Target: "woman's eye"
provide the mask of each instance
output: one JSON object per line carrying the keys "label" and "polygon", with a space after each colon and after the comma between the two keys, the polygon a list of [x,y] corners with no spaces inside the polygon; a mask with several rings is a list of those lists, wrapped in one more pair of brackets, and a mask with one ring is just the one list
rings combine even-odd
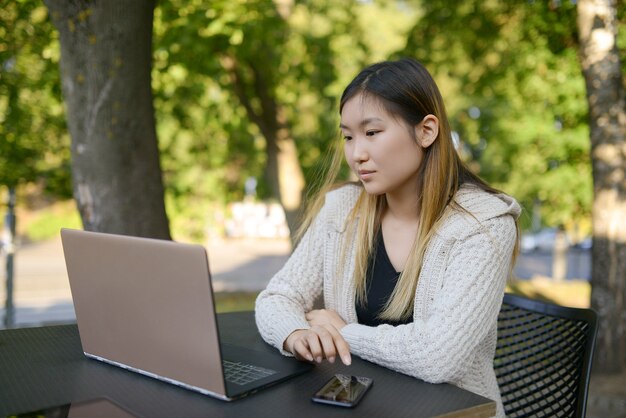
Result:
{"label": "woman's eye", "polygon": [[344,140],[347,141],[349,141],[353,138],[350,136],[344,136]]}
{"label": "woman's eye", "polygon": [[366,136],[373,136],[379,132],[380,131],[378,131],[371,130],[366,132]]}

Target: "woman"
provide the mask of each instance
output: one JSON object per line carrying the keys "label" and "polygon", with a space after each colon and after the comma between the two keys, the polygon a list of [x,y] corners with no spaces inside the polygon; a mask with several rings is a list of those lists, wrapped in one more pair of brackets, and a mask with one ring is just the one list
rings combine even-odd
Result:
{"label": "woman", "polygon": [[[459,158],[454,147],[443,101],[434,80],[423,66],[414,60],[403,59],[395,62],[382,62],[364,69],[346,88],[340,100],[341,129],[344,135],[344,158],[361,182],[330,190],[337,176],[342,157],[335,157],[326,185],[313,205],[304,224],[305,232],[292,256],[259,296],[256,303],[256,323],[263,338],[287,355],[310,361],[334,361],[338,355],[346,365],[351,363],[350,353],[383,366],[434,383],[447,382],[495,400],[498,405],[498,416],[504,416],[493,366],[496,338],[496,323],[505,287],[517,251],[519,206],[514,199],[495,190],[469,171]],[[325,309],[313,310],[314,302],[322,293]]]}

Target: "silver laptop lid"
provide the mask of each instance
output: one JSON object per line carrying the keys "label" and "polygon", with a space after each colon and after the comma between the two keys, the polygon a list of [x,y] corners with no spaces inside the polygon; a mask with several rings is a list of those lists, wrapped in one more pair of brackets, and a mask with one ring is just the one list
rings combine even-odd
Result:
{"label": "silver laptop lid", "polygon": [[61,233],[66,263],[82,346],[87,355],[152,376],[220,396],[226,395],[220,351],[220,347],[206,252],[202,246],[151,239],[64,229]]}

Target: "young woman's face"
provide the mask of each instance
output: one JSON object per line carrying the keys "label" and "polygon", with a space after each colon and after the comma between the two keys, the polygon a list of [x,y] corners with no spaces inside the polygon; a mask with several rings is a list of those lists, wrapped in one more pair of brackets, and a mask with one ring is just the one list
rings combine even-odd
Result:
{"label": "young woman's face", "polygon": [[344,138],[344,149],[346,161],[362,183],[367,193],[376,195],[387,194],[416,196],[418,181],[417,174],[423,158],[423,151],[414,137],[415,127],[409,127],[403,121],[388,114],[376,98],[357,95],[346,102],[341,113],[341,127]]}

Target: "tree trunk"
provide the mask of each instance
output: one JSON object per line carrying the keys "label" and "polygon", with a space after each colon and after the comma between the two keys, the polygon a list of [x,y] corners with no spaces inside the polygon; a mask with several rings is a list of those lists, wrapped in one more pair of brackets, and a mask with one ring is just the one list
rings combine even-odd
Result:
{"label": "tree trunk", "polygon": [[[235,57],[223,56],[220,61],[230,75],[234,90],[239,100],[246,110],[248,116],[259,128],[266,142],[266,157],[265,178],[268,183],[273,197],[279,201],[284,210],[292,241],[299,226],[305,183],[304,176],[298,159],[296,144],[290,133],[281,105],[277,103],[272,91],[272,87],[260,70],[251,63],[245,63],[254,75],[254,79],[247,85],[240,68],[241,64]],[[247,91],[254,91],[256,97],[260,99],[260,111],[255,110]]]}
{"label": "tree trunk", "polygon": [[151,50],[154,0],[123,1],[119,0],[45,0],[60,35],[62,83],[71,138],[72,170],[74,195],[86,230],[170,239],[169,226],[164,204],[164,194],[157,142],[151,86]]}
{"label": "tree trunk", "polygon": [[553,248],[552,273],[552,279],[556,282],[561,282],[565,281],[567,274],[567,261],[568,245],[564,229],[560,226],[557,231]]}
{"label": "tree trunk", "polygon": [[591,305],[598,312],[600,323],[594,366],[596,372],[604,373],[611,372],[618,373],[626,370],[626,269],[626,183],[625,179],[626,149],[626,103],[617,46],[616,2],[611,0],[578,0],[578,25],[580,45],[580,58],[586,83],[589,110],[592,166],[594,185],[592,271],[592,284]]}
{"label": "tree trunk", "polygon": [[280,111],[275,116],[278,120],[273,123],[279,127],[266,135],[266,148],[267,162],[265,175],[273,194],[280,202],[284,210],[292,241],[299,226],[305,183],[297,152],[296,144],[285,125],[280,119]]}

